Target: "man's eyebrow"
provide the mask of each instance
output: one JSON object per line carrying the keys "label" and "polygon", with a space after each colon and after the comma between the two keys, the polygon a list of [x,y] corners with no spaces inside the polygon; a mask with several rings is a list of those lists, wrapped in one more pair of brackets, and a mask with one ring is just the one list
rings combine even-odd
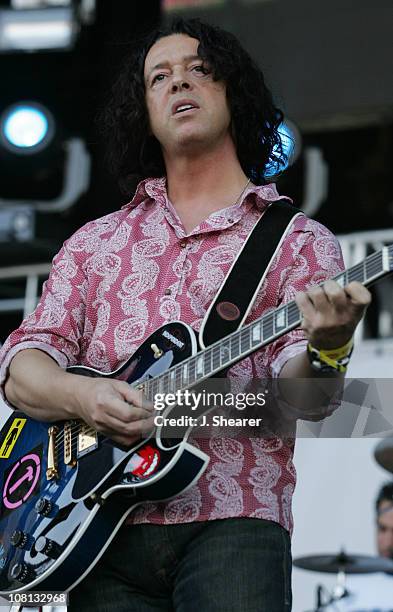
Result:
{"label": "man's eyebrow", "polygon": [[[155,69],[165,68],[169,65],[169,61],[165,61],[159,63],[152,67],[148,74],[149,77]],[[187,55],[182,58],[183,63],[187,63],[190,61],[199,60],[203,59],[199,56],[197,55]]]}

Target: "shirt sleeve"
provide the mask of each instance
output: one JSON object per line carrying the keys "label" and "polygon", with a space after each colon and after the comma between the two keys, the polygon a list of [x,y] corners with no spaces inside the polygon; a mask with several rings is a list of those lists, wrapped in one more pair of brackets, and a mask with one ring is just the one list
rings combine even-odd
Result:
{"label": "shirt sleeve", "polygon": [[[341,249],[337,239],[326,227],[311,219],[303,218],[294,228],[283,245],[275,270],[279,285],[277,307],[294,300],[296,295],[300,291],[305,291],[314,285],[321,284],[337,275],[344,269],[344,264]],[[302,329],[298,328],[284,335],[267,347],[266,356],[272,378],[278,377],[282,368],[289,359],[304,351],[307,345],[307,339]]]}
{"label": "shirt sleeve", "polygon": [[80,253],[75,250],[68,249],[68,240],[53,260],[50,276],[43,286],[41,298],[34,312],[27,316],[16,330],[12,332],[5,342],[0,353],[0,388],[2,397],[6,401],[4,393],[4,387],[8,374],[9,365],[13,357],[21,350],[32,348],[42,350],[52,357],[62,368],[77,364],[81,349],[81,341],[85,309],[85,299],[87,283],[83,263],[79,258]]}
{"label": "shirt sleeve", "polygon": [[[294,224],[293,228],[284,242],[275,262],[268,274],[266,285],[277,288],[277,294],[274,307],[278,307],[295,299],[296,294],[300,291],[305,291],[314,285],[319,284],[339,274],[344,268],[342,253],[337,238],[325,227],[319,223],[306,217],[300,217]],[[255,371],[257,378],[277,379],[286,362],[306,350],[307,339],[302,329],[298,328],[284,335],[257,353],[254,362]],[[304,412],[286,403],[280,397],[280,405],[281,413],[286,415],[288,419],[304,418],[310,420],[319,420],[331,414],[340,405],[335,402],[328,406],[324,405],[315,409],[312,414],[308,411]]]}

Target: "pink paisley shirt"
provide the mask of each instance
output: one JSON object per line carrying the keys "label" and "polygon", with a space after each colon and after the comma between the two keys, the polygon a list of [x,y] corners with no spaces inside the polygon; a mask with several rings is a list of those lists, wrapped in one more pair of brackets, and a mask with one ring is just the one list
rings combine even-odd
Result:
{"label": "pink paisley shirt", "polygon": [[[247,235],[267,206],[280,198],[273,184],[256,187],[251,185],[245,192],[241,202],[213,213],[190,233],[186,234],[178,215],[167,197],[165,178],[142,180],[132,201],[120,210],[85,225],[69,238],[54,259],[52,270],[37,307],[7,339],[1,351],[1,382],[3,387],[10,361],[19,350],[37,348],[49,353],[62,368],[79,363],[105,372],[117,369],[155,329],[170,321],[181,320],[198,330],[207,310]],[[294,442],[277,438],[214,438],[192,441],[210,456],[210,462],[204,474],[194,486],[171,501],[145,504],[135,509],[129,519],[130,523],[178,523],[246,516],[276,521],[292,532],[291,503],[296,477],[293,461]],[[337,239],[323,226],[301,214],[294,222],[275,259],[254,303],[247,322],[261,316],[263,312],[293,299],[296,293],[337,274],[343,266]],[[306,342],[302,330],[294,330],[231,368],[229,375],[233,377],[265,378],[276,377],[287,360],[305,349]]]}

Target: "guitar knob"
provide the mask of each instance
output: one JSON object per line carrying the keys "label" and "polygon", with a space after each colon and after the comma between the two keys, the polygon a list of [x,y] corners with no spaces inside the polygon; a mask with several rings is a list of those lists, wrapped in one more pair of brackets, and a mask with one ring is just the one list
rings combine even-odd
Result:
{"label": "guitar knob", "polygon": [[12,545],[13,545],[18,548],[24,548],[26,544],[28,539],[28,535],[24,532],[20,530],[15,530],[12,534],[10,540]]}
{"label": "guitar knob", "polygon": [[44,497],[42,497],[37,501],[35,505],[35,509],[37,513],[43,516],[47,516],[49,515],[51,511],[53,506],[52,502],[48,499]]}
{"label": "guitar knob", "polygon": [[10,573],[10,577],[13,579],[18,581],[22,583],[27,581],[31,579],[35,574],[35,572],[33,568],[24,563],[17,563],[12,566]]}
{"label": "guitar knob", "polygon": [[34,545],[35,550],[39,553],[46,555],[50,558],[54,559],[58,558],[61,552],[61,548],[59,544],[50,539],[43,536],[39,536],[36,541]]}

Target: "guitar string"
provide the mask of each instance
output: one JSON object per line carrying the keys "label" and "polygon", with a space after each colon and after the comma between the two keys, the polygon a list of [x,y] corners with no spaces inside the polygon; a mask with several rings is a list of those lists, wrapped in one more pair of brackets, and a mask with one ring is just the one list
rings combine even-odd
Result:
{"label": "guitar string", "polygon": [[[252,341],[250,337],[252,330],[259,325],[261,328],[261,337],[264,336],[264,328],[272,326],[274,332],[274,318],[277,317],[277,311],[293,310],[293,314],[299,313],[295,300],[288,303],[272,312],[264,314],[258,321],[250,323],[246,328],[242,328],[229,337],[228,343],[233,343],[239,340],[240,350],[242,353],[241,344],[243,340]],[[361,272],[363,278],[366,272],[366,277],[371,277],[380,270],[379,260],[382,259],[382,253],[380,252],[371,255],[362,262],[341,273],[333,278],[339,278],[340,276],[349,277],[349,271],[353,275]],[[198,354],[190,357],[166,372],[146,382],[148,386],[153,386],[152,383],[158,385],[162,382],[174,382],[168,381],[169,371],[173,374],[173,379],[176,380],[176,373],[180,374],[180,381],[182,377],[181,371],[184,370],[184,366],[200,359],[202,355]],[[204,360],[208,354],[212,363],[217,355],[221,356],[222,346],[222,341],[219,346],[214,346],[204,352]],[[57,450],[65,436],[64,430],[55,436],[55,448]],[[87,436],[91,432],[95,435],[107,437],[90,426],[85,432]],[[70,434],[74,434],[80,429],[81,425],[77,424],[71,427]],[[192,385],[198,382],[198,377],[193,381],[188,381],[188,385]],[[202,378],[206,375],[202,373]],[[240,356],[237,353],[235,357]],[[168,385],[168,391],[171,385]],[[262,341],[266,341],[264,337]]]}

